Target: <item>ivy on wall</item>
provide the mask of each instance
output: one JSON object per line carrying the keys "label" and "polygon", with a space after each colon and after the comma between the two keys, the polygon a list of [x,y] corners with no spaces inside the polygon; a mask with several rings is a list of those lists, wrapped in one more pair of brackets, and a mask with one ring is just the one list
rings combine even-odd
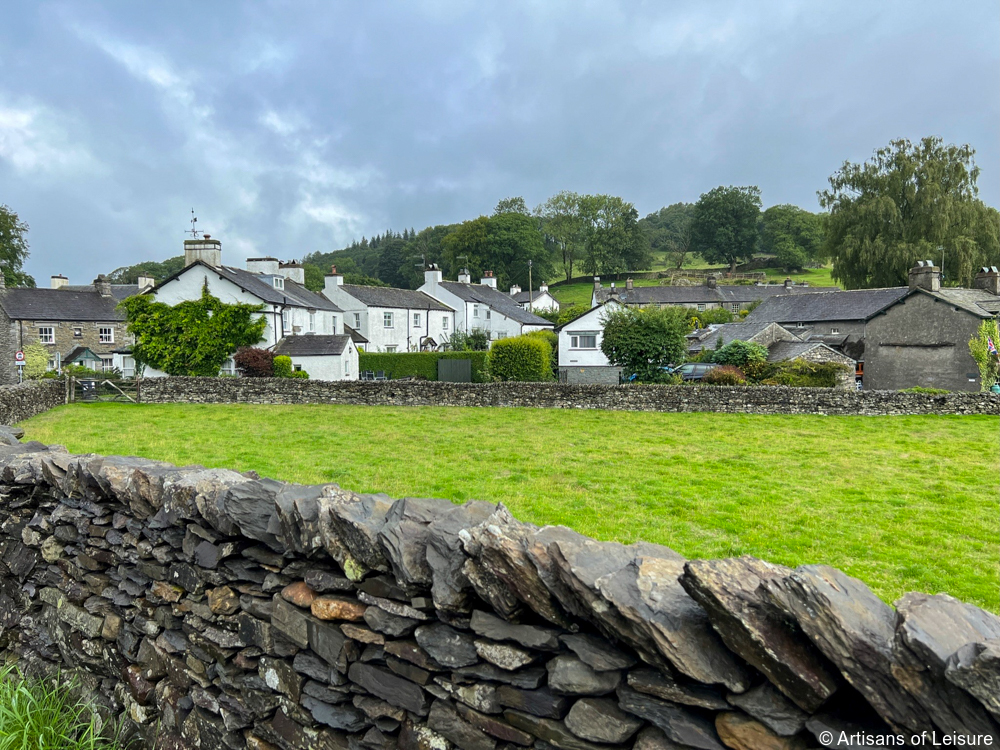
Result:
{"label": "ivy on wall", "polygon": [[136,338],[132,353],[138,368],[149,366],[174,376],[217,376],[226,360],[241,347],[255,345],[261,341],[267,320],[255,316],[263,307],[240,303],[228,304],[211,295],[205,283],[200,299],[185,301],[173,306],[157,301],[149,295],[139,295],[127,298],[118,305],[126,315],[128,331]]}

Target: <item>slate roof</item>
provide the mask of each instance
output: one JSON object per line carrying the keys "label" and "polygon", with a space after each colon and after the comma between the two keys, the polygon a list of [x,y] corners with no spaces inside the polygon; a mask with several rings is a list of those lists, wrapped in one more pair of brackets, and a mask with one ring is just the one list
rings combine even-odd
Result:
{"label": "slate roof", "polygon": [[355,344],[365,344],[370,343],[368,339],[355,329],[345,324],[344,326],[345,334],[349,336]]}
{"label": "slate roof", "polygon": [[484,304],[523,325],[553,326],[552,322],[533,314],[522,308],[509,296],[489,286],[480,284],[468,284],[459,282],[443,281],[439,285],[464,301]]}
{"label": "slate roof", "polygon": [[288,356],[334,356],[342,354],[348,346],[351,336],[346,335],[299,335],[287,336],[280,340],[274,348],[274,354]]}
{"label": "slate roof", "polygon": [[725,344],[735,341],[748,341],[753,337],[759,334],[771,325],[772,321],[748,321],[718,325],[706,335],[695,342],[690,343],[689,349],[694,350],[714,349],[720,336]]}
{"label": "slate roof", "polygon": [[800,357],[817,348],[828,348],[825,344],[818,342],[803,342],[779,341],[769,346],[768,362],[788,361]]}
{"label": "slate roof", "polygon": [[[139,290],[138,284],[113,284],[111,287],[111,294],[119,302],[131,296],[138,294]],[[60,288],[61,291],[73,291],[78,292],[95,291],[95,287],[92,285],[66,285]]]}
{"label": "slate roof", "polygon": [[9,288],[0,293],[0,306],[11,320],[72,321],[124,321],[125,315],[116,309],[118,301],[115,297],[102,297],[92,286],[82,288],[89,291],[69,291],[65,288],[60,289],[38,288]]}
{"label": "slate roof", "polygon": [[936,292],[925,292],[936,298],[963,309],[981,318],[989,318],[993,317],[1000,301],[998,297],[987,291],[979,289],[957,288],[943,288]]}
{"label": "slate roof", "polygon": [[[713,303],[748,303],[777,296],[788,296],[833,290],[837,287],[815,287],[798,285],[787,288],[783,285],[720,285],[714,288],[703,284],[695,286],[653,286],[635,287],[631,290],[621,287],[614,288],[619,300],[626,304],[637,305],[659,305]],[[596,301],[605,301],[611,297],[611,287],[602,287],[596,291]]]}
{"label": "slate roof", "polygon": [[394,288],[343,284],[340,288],[346,293],[367,306],[391,308],[436,310],[452,312],[452,308],[421,291]]}
{"label": "slate roof", "polygon": [[76,346],[66,355],[62,359],[63,364],[70,364],[78,359],[82,359],[85,354],[89,353],[91,355],[86,359],[100,360],[100,356],[93,352],[89,347],[83,346]]}
{"label": "slate roof", "polygon": [[537,300],[544,295],[551,296],[550,292],[543,292],[536,290],[530,293],[530,298],[528,291],[521,291],[514,295],[510,295],[511,299],[520,304],[527,304],[531,301]]}
{"label": "slate roof", "polygon": [[828,321],[866,320],[903,297],[909,292],[908,286],[890,288],[843,291],[828,291],[773,297],[764,301],[748,315],[747,320],[786,323]]}

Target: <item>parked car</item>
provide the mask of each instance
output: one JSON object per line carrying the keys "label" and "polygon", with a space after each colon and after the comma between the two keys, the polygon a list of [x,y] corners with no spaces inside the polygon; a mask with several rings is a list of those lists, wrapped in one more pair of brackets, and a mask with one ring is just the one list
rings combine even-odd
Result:
{"label": "parked car", "polygon": [[707,372],[719,366],[718,364],[710,363],[686,363],[672,371],[680,375],[683,381],[697,381],[702,380]]}

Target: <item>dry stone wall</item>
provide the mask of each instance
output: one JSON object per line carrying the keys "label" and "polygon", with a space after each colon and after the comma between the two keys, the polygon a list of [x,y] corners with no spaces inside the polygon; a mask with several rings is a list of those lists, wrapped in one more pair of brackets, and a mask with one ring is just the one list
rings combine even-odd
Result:
{"label": "dry stone wall", "polygon": [[774,414],[881,415],[927,414],[1000,414],[1000,395],[976,393],[923,394],[888,391],[858,392],[819,388],[634,385],[621,386],[515,382],[474,384],[428,381],[338,382],[264,378],[199,378],[175,377],[143,379],[140,384],[141,400],[147,403],[237,403],[282,404],[321,403],[360,405],[492,407],[524,407],[672,412],[712,412]]}
{"label": "dry stone wall", "polygon": [[891,608],[855,579],[822,564],[791,569],[754,559],[688,560],[662,545],[597,542],[563,527],[539,527],[519,522],[502,505],[355,494],[335,485],[300,486],[221,469],[183,468],[145,459],[70,454],[60,447],[26,443],[0,429],[0,647],[27,673],[72,676],[107,715],[123,714],[131,733],[148,747],[169,748],[504,750],[562,750],[858,747],[857,732],[916,745],[922,731],[1000,740],[1000,618],[945,595],[907,594]]}
{"label": "dry stone wall", "polygon": [[30,381],[16,385],[0,387],[0,425],[5,424],[10,425],[24,420],[62,404],[66,403],[67,381],[46,379],[38,381]]}

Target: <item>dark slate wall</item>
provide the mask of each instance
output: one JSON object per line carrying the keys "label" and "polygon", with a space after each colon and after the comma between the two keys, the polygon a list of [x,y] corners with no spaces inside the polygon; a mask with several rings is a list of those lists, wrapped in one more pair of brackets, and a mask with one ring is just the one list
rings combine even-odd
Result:
{"label": "dark slate wall", "polygon": [[809,748],[855,732],[908,737],[924,731],[986,735],[999,743],[1000,618],[944,595],[907,594],[892,609],[856,580],[822,564],[790,569],[751,558],[688,561],[662,545],[597,542],[563,527],[540,528],[516,521],[502,505],[355,494],[335,486],[294,486],[221,469],[181,468],[145,459],[71,455],[56,447],[17,443],[0,449],[0,648],[27,673],[68,675],[105,714],[126,716],[127,731],[147,747],[178,748],[500,750],[528,747],[544,750]]}
{"label": "dark slate wall", "polygon": [[47,380],[32,381],[17,385],[0,387],[0,424],[11,425],[53,408],[66,402],[66,382],[61,380]]}
{"label": "dark slate wall", "polygon": [[831,389],[778,387],[648,386],[573,385],[558,383],[501,383],[475,384],[426,381],[340,382],[258,378],[171,378],[145,378],[140,383],[141,400],[148,403],[190,402],[195,403],[263,403],[276,404],[327,403],[364,405],[575,408],[672,412],[718,412],[772,414],[889,415],[906,414],[1000,414],[1000,396],[989,394],[956,393],[938,396],[881,391],[857,392]]}

